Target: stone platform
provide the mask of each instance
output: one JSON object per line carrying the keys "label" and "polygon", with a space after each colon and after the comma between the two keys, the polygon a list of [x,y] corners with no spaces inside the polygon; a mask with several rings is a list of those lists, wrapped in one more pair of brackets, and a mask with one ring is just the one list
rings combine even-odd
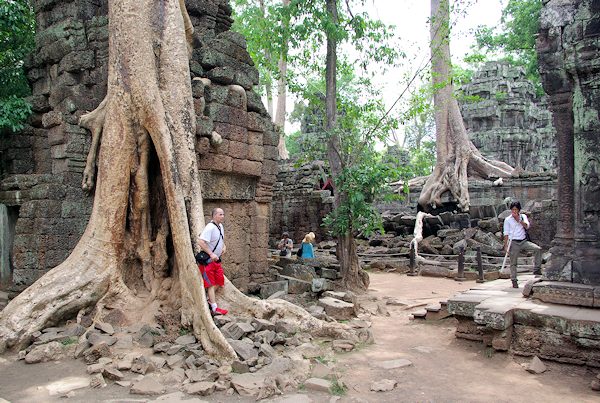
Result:
{"label": "stone platform", "polygon": [[512,288],[510,280],[502,279],[476,285],[471,289],[456,295],[448,299],[448,312],[458,319],[456,336],[465,339],[481,341],[497,350],[508,351],[519,355],[530,356],[536,355],[541,358],[562,362],[600,367],[600,310],[588,307],[555,304],[523,297],[523,285],[535,276],[529,274],[519,275],[520,288],[516,289]]}

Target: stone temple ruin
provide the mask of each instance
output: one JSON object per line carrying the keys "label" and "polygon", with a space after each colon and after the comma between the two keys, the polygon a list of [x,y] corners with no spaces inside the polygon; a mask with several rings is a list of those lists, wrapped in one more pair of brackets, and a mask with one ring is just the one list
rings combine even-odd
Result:
{"label": "stone temple ruin", "polygon": [[600,125],[597,83],[600,71],[596,62],[600,33],[597,17],[599,9],[595,1],[574,1],[568,2],[551,0],[544,3],[537,42],[541,76],[556,130],[558,173],[558,208],[556,232],[551,245],[552,260],[544,267],[542,278],[531,278],[520,293],[512,293],[498,284],[478,287],[448,300],[448,311],[459,320],[457,336],[475,340],[480,340],[498,350],[508,350],[518,354],[596,367],[600,366],[599,340],[600,276],[600,188],[598,184],[600,164],[598,158]]}
{"label": "stone temple ruin", "polygon": [[[37,49],[27,62],[27,75],[33,90],[32,100],[34,113],[27,128],[19,133],[0,137],[0,226],[3,230],[0,245],[0,281],[5,289],[18,292],[65,259],[80,237],[88,220],[93,198],[82,191],[81,182],[91,135],[77,123],[84,111],[93,110],[104,97],[106,89],[108,45],[107,1],[79,1],[67,3],[52,0],[34,2],[37,19]],[[246,49],[245,38],[230,30],[232,10],[227,0],[192,0],[186,2],[195,30],[197,44],[190,63],[197,120],[197,147],[207,216],[215,205],[223,207],[227,215],[227,234],[232,246],[226,258],[227,276],[244,292],[250,282],[262,282],[267,257],[270,202],[277,169],[277,136],[259,96],[252,89],[258,82],[258,73]],[[218,149],[210,145],[208,137],[214,130],[224,138]]]}
{"label": "stone temple ruin", "polygon": [[512,66],[505,62],[488,62],[475,74],[471,82],[463,86],[462,90],[466,100],[461,103],[461,111],[466,128],[473,143],[483,154],[504,162],[520,170],[531,172],[556,172],[556,160],[555,131],[552,125],[552,118],[545,99],[541,99],[536,96],[534,85],[526,79],[524,69],[519,66]]}
{"label": "stone temple ruin", "polygon": [[[488,64],[464,92],[484,98],[480,102],[463,105],[464,120],[476,145],[484,152],[525,170],[498,187],[483,181],[471,182],[472,212],[464,217],[449,211],[427,222],[428,236],[446,229],[445,239],[469,228],[476,242],[474,226],[495,221],[507,196],[526,201],[534,222],[533,238],[554,253],[541,280],[527,286],[526,294],[546,303],[563,304],[549,316],[541,316],[532,307],[536,301],[512,295],[509,305],[482,298],[485,290],[479,289],[449,302],[448,309],[460,320],[457,332],[463,337],[483,341],[498,349],[599,366],[597,312],[588,310],[576,321],[563,320],[564,308],[600,308],[600,215],[598,143],[597,67],[585,49],[597,48],[598,30],[594,21],[585,16],[597,14],[593,1],[547,1],[538,44],[543,82],[557,134],[552,133],[543,101],[538,101],[519,69],[513,71],[503,64]],[[106,86],[107,30],[106,1],[67,3],[50,0],[35,2],[38,21],[38,50],[28,62],[28,77],[33,87],[34,114],[28,127],[22,133],[0,137],[0,280],[3,288],[16,293],[64,259],[80,237],[89,216],[92,198],[81,191],[81,179],[90,142],[88,133],[77,125],[78,117],[101,102]],[[328,238],[320,223],[331,207],[331,192],[321,189],[322,167],[317,163],[298,169],[277,164],[278,137],[258,96],[251,90],[259,78],[240,35],[231,32],[231,8],[226,0],[190,0],[186,2],[199,39],[191,64],[195,105],[198,118],[198,148],[207,213],[213,206],[225,207],[229,240],[236,247],[227,255],[225,267],[229,278],[243,291],[258,291],[267,298],[278,290],[258,287],[276,278],[267,260],[268,248],[288,229],[296,244],[306,232],[315,231],[318,241]],[[311,268],[287,260],[278,276],[286,279],[284,288],[295,287],[300,293],[312,289],[314,278],[336,279],[335,262],[329,261]],[[409,236],[416,198],[421,189],[416,185],[402,204],[379,206],[387,215],[386,229]],[[277,347],[282,342],[272,333],[252,336],[254,342]],[[233,338],[251,333],[224,320],[220,324]],[[372,240],[371,247],[407,247],[384,238]],[[219,149],[211,145],[208,138],[214,130],[224,137]],[[444,244],[429,243],[435,253],[444,253]],[[153,331],[142,328],[136,336],[142,339]],[[316,314],[333,316],[323,306]],[[491,291],[490,295],[508,294],[504,289]],[[309,277],[289,282],[291,278],[309,273]],[[349,304],[348,319],[355,307]]]}

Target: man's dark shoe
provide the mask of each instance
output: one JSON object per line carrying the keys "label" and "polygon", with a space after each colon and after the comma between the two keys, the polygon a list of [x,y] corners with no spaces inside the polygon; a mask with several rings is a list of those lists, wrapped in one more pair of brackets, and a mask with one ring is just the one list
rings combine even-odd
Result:
{"label": "man's dark shoe", "polygon": [[542,273],[541,269],[535,269],[533,272],[534,275],[542,275]]}
{"label": "man's dark shoe", "polygon": [[518,285],[518,284],[517,280],[511,280],[512,282],[512,287],[515,288],[519,288]]}

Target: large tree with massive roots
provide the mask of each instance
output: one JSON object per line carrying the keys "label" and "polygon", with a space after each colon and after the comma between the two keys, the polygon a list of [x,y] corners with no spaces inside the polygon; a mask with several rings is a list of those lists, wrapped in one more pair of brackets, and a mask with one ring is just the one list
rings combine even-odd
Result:
{"label": "large tree with massive roots", "polygon": [[469,211],[470,203],[468,189],[468,176],[486,179],[508,177],[512,174],[513,168],[501,161],[490,160],[484,157],[471,142],[466,131],[457,101],[453,96],[453,90],[451,78],[451,64],[449,44],[450,27],[449,22],[449,0],[431,0],[431,23],[430,28],[431,40],[430,44],[432,57],[432,79],[434,91],[434,100],[436,132],[436,143],[437,161],[433,172],[426,181],[419,198],[418,203],[424,210],[428,211],[442,205],[441,197],[446,191],[450,191],[462,211]]}
{"label": "large tree with massive roots", "polygon": [[[199,250],[197,239],[204,226],[203,202],[195,149],[195,121],[188,60],[193,29],[183,1],[147,0],[109,0],[109,58],[107,95],[95,110],[83,116],[80,123],[93,133],[89,164],[84,175],[84,187],[95,186],[93,209],[85,232],[69,257],[60,265],[51,270],[13,300],[0,314],[0,350],[24,347],[34,332],[72,317],[83,311],[92,312],[95,320],[102,321],[114,309],[121,310],[124,323],[152,322],[156,313],[167,306],[180,313],[182,325],[190,327],[208,353],[220,359],[231,360],[237,356],[214,323],[210,315],[194,255]],[[218,298],[232,313],[268,319],[284,318],[296,324],[298,330],[318,335],[353,338],[347,326],[319,321],[302,309],[282,300],[264,301],[246,297],[227,280]],[[94,181],[94,168],[97,164],[97,177]]]}

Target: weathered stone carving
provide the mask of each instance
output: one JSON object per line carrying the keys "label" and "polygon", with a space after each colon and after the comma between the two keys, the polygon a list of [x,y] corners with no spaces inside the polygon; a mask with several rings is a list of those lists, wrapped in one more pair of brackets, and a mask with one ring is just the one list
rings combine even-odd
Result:
{"label": "weathered stone carving", "polygon": [[600,284],[600,233],[597,183],[598,179],[598,151],[600,147],[600,120],[598,116],[600,93],[597,84],[600,74],[600,65],[596,62],[600,45],[600,26],[597,22],[600,15],[600,8],[595,0],[546,0],[542,11],[540,21],[540,34],[537,41],[540,71],[544,88],[548,95],[555,128],[558,148],[559,217],[557,233],[553,243],[551,264],[546,273],[547,278],[558,281],[564,274],[564,269],[570,267],[573,281],[588,284]]}
{"label": "weathered stone carving", "polygon": [[551,115],[544,100],[537,97],[532,83],[526,79],[524,68],[517,66],[512,66],[505,62],[488,62],[477,72],[470,83],[463,86],[462,90],[468,99],[478,98],[474,101],[470,100],[461,102],[461,111],[466,128],[473,143],[483,154],[507,163],[515,168],[533,172],[556,171],[556,150]]}
{"label": "weathered stone carving", "polygon": [[[105,97],[108,59],[108,25],[106,0],[64,3],[56,0],[35,1],[37,24],[37,49],[28,61],[28,75],[33,91],[32,101],[34,113],[28,126],[20,134],[0,137],[0,202],[8,207],[10,215],[18,217],[10,236],[12,245],[12,288],[19,289],[30,284],[48,270],[63,261],[80,238],[91,212],[92,197],[85,195],[81,188],[84,170],[88,167],[85,188],[93,188],[93,165],[87,164],[91,135],[77,123],[85,111],[94,110]],[[196,147],[202,172],[206,212],[218,205],[227,211],[228,236],[232,252],[226,259],[227,275],[243,291],[254,273],[263,272],[267,257],[269,209],[277,167],[277,136],[260,98],[252,89],[258,82],[258,73],[246,49],[245,38],[229,30],[232,24],[231,8],[227,0],[187,0],[186,4],[194,30],[194,47],[190,64],[198,136]]]}

